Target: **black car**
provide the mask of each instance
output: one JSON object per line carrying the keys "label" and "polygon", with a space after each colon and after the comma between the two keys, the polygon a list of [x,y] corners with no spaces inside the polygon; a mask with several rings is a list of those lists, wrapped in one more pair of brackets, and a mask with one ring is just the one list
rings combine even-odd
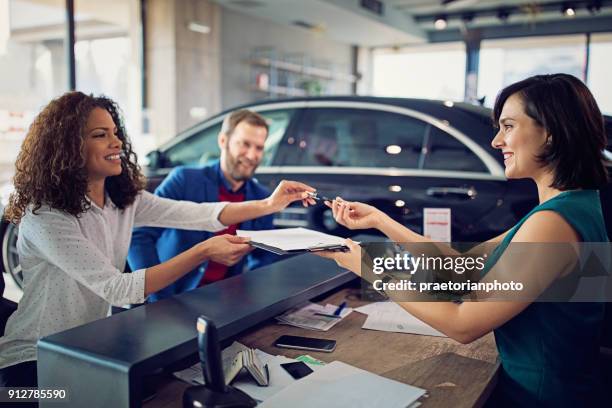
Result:
{"label": "black car", "polygon": [[[451,239],[456,242],[479,242],[497,235],[508,229],[537,204],[537,194],[534,183],[527,180],[507,180],[504,175],[504,166],[501,152],[492,148],[490,143],[495,133],[489,109],[463,103],[428,100],[347,96],[291,99],[262,102],[236,107],[257,111],[269,120],[270,128],[263,161],[256,173],[257,180],[273,189],[281,179],[299,180],[312,185],[323,195],[371,203],[415,231],[423,232],[423,208],[451,208]],[[185,131],[147,156],[147,164],[144,169],[149,181],[148,189],[153,190],[174,166],[205,164],[219,157],[217,138],[223,117],[229,112],[223,112]],[[275,224],[279,227],[301,226],[347,236],[353,233],[336,224],[329,209],[322,205],[306,208],[295,205],[276,215]],[[12,235],[3,237],[9,252],[3,254],[5,268],[14,268],[19,259],[11,257]],[[609,186],[601,195],[609,200],[610,190]],[[608,234],[612,233],[612,225],[608,220]]]}
{"label": "black car", "polygon": [[[473,242],[485,240],[507,230],[538,202],[534,183],[526,180],[509,180],[505,179],[502,153],[489,146],[494,133],[489,109],[464,103],[410,99],[366,97],[322,97],[263,102],[237,107],[256,110],[270,121],[270,134],[266,143],[264,159],[256,174],[257,179],[272,189],[282,178],[303,181],[315,187],[324,195],[371,203],[419,233],[423,230],[423,208],[451,208],[453,241]],[[149,164],[145,169],[152,187],[156,186],[174,166],[189,164],[203,164],[219,157],[217,137],[225,112],[187,130],[148,156]],[[302,226],[339,234],[350,234],[335,223],[328,209],[322,206],[306,209],[295,205],[276,216],[275,224],[280,227]]]}

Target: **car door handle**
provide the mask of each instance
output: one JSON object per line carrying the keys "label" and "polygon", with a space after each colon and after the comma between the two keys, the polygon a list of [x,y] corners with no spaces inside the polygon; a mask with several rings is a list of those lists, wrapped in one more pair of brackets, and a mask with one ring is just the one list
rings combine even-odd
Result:
{"label": "car door handle", "polygon": [[446,197],[451,196],[459,198],[472,199],[476,197],[477,193],[476,189],[473,187],[466,188],[462,187],[429,187],[426,191],[427,196],[434,197]]}

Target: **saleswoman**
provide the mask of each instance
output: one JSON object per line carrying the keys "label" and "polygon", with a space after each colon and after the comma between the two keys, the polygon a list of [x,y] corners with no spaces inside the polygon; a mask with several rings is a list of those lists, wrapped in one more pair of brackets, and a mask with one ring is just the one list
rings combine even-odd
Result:
{"label": "saleswoman", "polygon": [[[505,173],[508,178],[529,178],[536,182],[540,203],[511,229],[487,242],[498,246],[493,253],[493,273],[510,253],[509,243],[543,243],[608,242],[598,191],[608,181],[603,152],[606,145],[603,117],[590,91],[579,79],[565,74],[535,76],[508,86],[498,95],[493,111],[494,123],[500,127],[491,144],[504,155]],[[461,343],[469,343],[490,332],[494,332],[502,366],[497,387],[490,401],[492,406],[592,406],[597,400],[599,337],[604,309],[604,303],[546,303],[522,299],[518,301],[478,302],[397,302],[404,308],[418,318]],[[336,199],[330,204],[336,221],[351,229],[377,228],[395,242],[418,243],[431,241],[396,222],[373,206]],[[557,257],[546,267],[537,268],[539,259],[508,259],[516,265],[516,274],[528,269],[548,290],[569,280],[568,271],[575,271],[575,262],[569,254]],[[360,273],[360,247],[349,240],[350,252],[322,254],[356,273]],[[535,268],[524,266],[531,261]]]}

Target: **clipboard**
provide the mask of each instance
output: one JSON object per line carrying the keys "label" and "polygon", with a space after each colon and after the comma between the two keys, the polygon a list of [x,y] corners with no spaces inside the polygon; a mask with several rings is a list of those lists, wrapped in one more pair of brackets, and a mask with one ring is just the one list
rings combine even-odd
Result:
{"label": "clipboard", "polygon": [[346,251],[349,249],[344,243],[345,239],[340,237],[305,228],[300,227],[294,228],[268,230],[255,230],[251,231],[243,230],[238,230],[236,235],[243,236],[247,236],[251,238],[250,244],[255,247],[271,252],[278,255],[289,255],[309,252],[330,251]]}
{"label": "clipboard", "polygon": [[309,252],[330,251],[338,251],[345,252],[349,250],[348,246],[342,245],[338,245],[318,246],[301,249],[287,250],[283,250],[279,248],[261,243],[251,241],[250,244],[254,247],[268,251],[278,255],[287,255],[305,253]]}

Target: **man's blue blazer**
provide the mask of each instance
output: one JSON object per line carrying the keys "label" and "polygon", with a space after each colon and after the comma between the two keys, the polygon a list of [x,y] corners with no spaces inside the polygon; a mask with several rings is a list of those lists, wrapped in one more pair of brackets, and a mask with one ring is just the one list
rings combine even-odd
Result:
{"label": "man's blue blazer", "polygon": [[[131,271],[154,266],[171,258],[214,235],[213,233],[202,231],[194,231],[148,227],[143,227],[134,229],[128,257],[128,261]],[[217,161],[210,165],[204,166],[181,166],[174,168],[171,172],[157,188],[154,193],[159,196],[177,200],[186,200],[200,203],[205,202],[219,202],[219,187],[222,175],[219,162]],[[196,288],[204,275],[207,263],[204,263],[167,287],[149,296],[147,301],[151,302]],[[246,268],[250,270],[266,265],[277,260],[278,256],[257,248],[237,264],[228,269],[227,277],[241,273]],[[269,191],[261,185],[254,179],[249,179],[244,186],[245,200],[263,199],[269,196]],[[248,230],[261,230],[273,228],[273,216],[269,215],[240,224],[239,229]]]}

